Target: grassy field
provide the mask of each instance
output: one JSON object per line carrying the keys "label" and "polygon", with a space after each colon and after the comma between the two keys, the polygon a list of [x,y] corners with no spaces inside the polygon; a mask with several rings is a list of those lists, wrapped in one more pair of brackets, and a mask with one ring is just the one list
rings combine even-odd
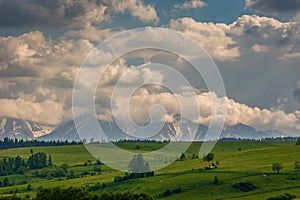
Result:
{"label": "grassy field", "polygon": [[[22,157],[27,158],[31,155],[30,148],[35,152],[44,152],[52,156],[53,163],[58,166],[65,163],[69,165],[68,172],[73,171],[77,178],[68,179],[66,178],[36,178],[34,175],[35,171],[28,171],[21,175],[13,175],[7,176],[10,182],[16,183],[25,180],[27,184],[15,185],[8,187],[0,187],[0,195],[10,195],[10,193],[17,193],[22,196],[28,194],[33,196],[40,187],[54,187],[59,186],[63,187],[76,186],[90,187],[99,184],[105,183],[108,185],[93,192],[100,192],[132,191],[138,193],[145,192],[157,198],[167,190],[173,190],[180,187],[182,191],[180,193],[160,198],[169,200],[196,199],[263,199],[288,193],[295,195],[300,199],[300,173],[295,172],[294,165],[295,161],[300,161],[300,146],[296,146],[294,142],[267,142],[236,141],[232,142],[219,142],[212,151],[215,155],[214,162],[218,161],[220,163],[218,169],[205,170],[204,168],[209,164],[199,159],[188,159],[184,161],[177,161],[170,165],[156,172],[154,177],[134,179],[127,180],[122,182],[114,183],[113,182],[115,176],[123,176],[125,172],[120,172],[112,169],[106,166],[101,166],[102,172],[89,173],[94,171],[94,165],[84,164],[87,163],[95,163],[96,160],[89,154],[83,145],[52,147],[38,147],[9,149],[0,151],[0,157],[14,157],[18,155]],[[156,143],[119,143],[118,147],[135,152],[144,152],[156,150],[164,146],[166,144]],[[232,187],[236,182],[249,182],[256,186],[256,190],[244,192]],[[187,158],[198,153],[201,143],[193,143],[186,153]],[[272,164],[277,162],[282,164],[283,168],[279,175],[272,171]],[[213,180],[217,176],[219,183],[215,184]],[[32,190],[27,190],[28,184],[32,186]],[[0,182],[6,177],[0,175]],[[137,144],[140,149],[137,149]]]}

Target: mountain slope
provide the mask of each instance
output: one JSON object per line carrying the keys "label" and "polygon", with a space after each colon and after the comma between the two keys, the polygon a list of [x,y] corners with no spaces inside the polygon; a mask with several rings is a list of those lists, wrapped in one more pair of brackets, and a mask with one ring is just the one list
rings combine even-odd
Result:
{"label": "mountain slope", "polygon": [[15,138],[20,139],[31,140],[43,135],[47,134],[53,130],[53,127],[39,124],[34,122],[28,121],[21,119],[11,118],[5,117],[7,118],[0,118],[0,139],[3,139],[7,137],[10,138]]}
{"label": "mountain slope", "polygon": [[[281,132],[272,130],[273,131],[259,131],[250,126],[243,124],[237,124],[232,126],[225,126],[220,137],[221,138],[259,139],[281,135],[284,135]],[[184,121],[181,125],[181,131],[179,131],[179,125],[177,121],[172,122],[174,123],[167,122],[157,134],[147,139],[154,140],[160,140],[183,141],[190,140],[189,134],[191,131],[188,124],[192,122]],[[80,139],[79,135],[78,135],[74,121],[73,120],[63,124],[47,135],[42,136],[37,139],[42,140],[62,140],[79,141]],[[109,134],[108,138],[112,141],[118,140],[131,139],[135,139],[134,135],[129,135],[124,133],[118,126],[116,122],[112,121],[109,122],[105,121],[97,121],[105,133]],[[199,125],[195,135],[194,140],[199,141],[204,139],[208,129],[209,128],[203,125]],[[95,142],[97,137],[93,138],[85,138],[83,135],[82,137],[88,142],[95,139]],[[89,129],[88,124],[85,124],[87,132]],[[149,135],[152,133],[143,133],[143,135]],[[138,139],[138,134],[136,138]]]}

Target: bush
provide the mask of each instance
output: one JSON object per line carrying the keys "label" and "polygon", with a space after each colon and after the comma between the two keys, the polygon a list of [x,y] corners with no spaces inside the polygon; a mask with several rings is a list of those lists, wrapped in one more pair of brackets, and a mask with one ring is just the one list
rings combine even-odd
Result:
{"label": "bush", "polygon": [[32,188],[31,184],[28,184],[27,186],[27,190],[30,191],[32,190]]}
{"label": "bush", "polygon": [[279,163],[275,163],[273,164],[272,165],[272,170],[277,172],[279,175],[280,172],[283,168],[281,164]]}
{"label": "bush", "polygon": [[94,166],[93,171],[96,172],[101,172],[102,171],[100,166]]}
{"label": "bush", "polygon": [[171,191],[169,189],[167,190],[163,193],[164,198],[165,197],[170,196],[171,195]]}
{"label": "bush", "polygon": [[21,198],[16,196],[17,195],[13,195],[13,196],[4,197],[0,197],[0,200],[23,200]]}
{"label": "bush", "polygon": [[85,171],[80,174],[83,176],[85,176],[90,175],[90,172],[86,171]]}
{"label": "bush", "polygon": [[59,200],[75,200],[73,199],[96,200],[106,199],[123,200],[127,199],[134,200],[152,200],[154,199],[150,196],[144,193],[138,194],[134,194],[130,192],[122,193],[104,193],[99,195],[90,193],[86,190],[83,188],[75,188],[71,187],[66,189],[58,188],[46,189],[42,189],[37,193],[37,197],[33,199],[36,200],[54,200],[52,199]]}
{"label": "bush", "polygon": [[283,194],[285,195],[280,195],[276,197],[271,197],[266,200],[291,200],[297,197],[295,195],[291,195],[287,193]]}
{"label": "bush", "polygon": [[217,176],[215,176],[214,179],[213,184],[217,184],[215,185],[219,184],[219,180]]}
{"label": "bush", "polygon": [[181,187],[177,188],[172,190],[168,189],[164,192],[161,194],[159,194],[159,197],[167,197],[172,195],[173,194],[178,194],[182,192],[182,191]]}
{"label": "bush", "polygon": [[27,171],[29,170],[24,166],[22,166],[18,169],[17,169],[16,173],[19,174],[23,174]]}
{"label": "bush", "polygon": [[203,161],[209,162],[213,160],[214,158],[214,154],[212,153],[208,153],[207,155],[203,157]]}
{"label": "bush", "polygon": [[253,191],[254,190],[258,188],[251,183],[249,182],[237,182],[239,183],[235,183],[233,186],[233,187],[242,191],[245,192]]}
{"label": "bush", "polygon": [[67,164],[63,164],[59,167],[62,168],[67,174],[67,171],[69,167]]}
{"label": "bush", "polygon": [[59,168],[57,169],[53,171],[52,170],[51,176],[54,177],[65,177],[66,175],[65,171],[62,169]]}
{"label": "bush", "polygon": [[126,173],[125,176],[117,176],[114,178],[114,182],[120,182],[125,181],[131,179],[141,178],[148,177],[153,177],[154,175],[154,171],[150,171],[152,172],[136,173]]}

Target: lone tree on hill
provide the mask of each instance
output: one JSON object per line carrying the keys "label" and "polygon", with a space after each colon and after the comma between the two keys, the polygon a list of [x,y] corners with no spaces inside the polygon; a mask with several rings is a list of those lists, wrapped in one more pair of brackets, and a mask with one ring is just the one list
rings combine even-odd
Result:
{"label": "lone tree on hill", "polygon": [[214,154],[212,153],[208,153],[207,155],[203,157],[203,161],[209,162],[213,160],[214,158]]}
{"label": "lone tree on hill", "polygon": [[277,172],[279,175],[280,171],[280,170],[284,169],[283,168],[281,164],[279,163],[274,163],[272,166],[272,170]]}
{"label": "lone tree on hill", "polygon": [[142,155],[143,154],[136,154],[138,155],[134,155],[132,160],[130,161],[129,166],[129,171],[131,171],[133,173],[145,173],[150,172],[150,168],[149,163],[146,163]]}
{"label": "lone tree on hill", "polygon": [[181,161],[186,160],[186,156],[185,153],[182,153],[180,157],[180,159]]}

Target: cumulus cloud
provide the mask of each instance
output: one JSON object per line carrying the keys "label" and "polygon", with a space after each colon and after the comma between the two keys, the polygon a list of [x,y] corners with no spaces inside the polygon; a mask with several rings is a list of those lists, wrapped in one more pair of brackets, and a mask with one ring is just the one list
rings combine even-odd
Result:
{"label": "cumulus cloud", "polygon": [[72,30],[65,33],[61,38],[66,39],[74,39],[78,38],[87,39],[85,40],[100,42],[114,34],[115,32],[108,28],[109,29],[100,29],[96,27],[92,26],[89,27],[77,30]]}
{"label": "cumulus cloud", "polygon": [[[235,125],[239,123],[246,124],[261,129],[274,129],[283,130],[294,129],[299,126],[300,121],[296,113],[286,113],[281,110],[275,110],[261,109],[257,107],[252,107],[235,101],[227,97],[219,98],[221,102],[225,103],[227,112],[225,121],[225,125]],[[142,93],[138,93],[131,97],[130,104],[131,117],[136,123],[143,124],[149,123],[149,111],[152,106],[156,105],[160,105],[164,107],[166,111],[162,120],[166,120],[172,122],[176,116],[181,115],[181,110],[178,98],[182,94],[173,94],[162,92],[164,93],[151,94],[144,90]],[[208,125],[212,119],[211,110],[212,103],[211,98],[216,94],[208,92],[197,94],[196,99],[197,99],[201,116],[193,121],[201,124]],[[192,104],[188,104],[192,107],[185,109],[195,109]],[[122,107],[126,106],[123,102],[119,102]],[[128,119],[122,119],[126,121]]]}
{"label": "cumulus cloud", "polygon": [[255,15],[245,15],[240,17],[234,22],[230,24],[216,23],[209,23],[197,22],[191,18],[183,18],[169,21],[169,28],[177,30],[186,34],[198,42],[203,47],[204,47],[213,58],[221,61],[228,60],[234,60],[240,57],[241,55],[246,54],[251,50],[256,53],[268,52],[272,51],[274,55],[278,55],[278,59],[286,59],[299,57],[300,46],[298,40],[299,42],[300,37],[298,33],[300,28],[297,22],[281,22],[273,18],[266,17],[262,17]]}
{"label": "cumulus cloud", "polygon": [[248,49],[251,48],[255,51],[267,51],[265,52],[271,51],[274,55],[278,55],[278,59],[285,59],[297,57],[300,46],[298,42],[300,38],[299,34],[297,34],[300,28],[297,22],[282,22],[277,20],[273,18],[266,17],[262,17],[255,15],[250,16],[244,15],[231,24],[228,34],[229,35],[237,40],[242,52],[247,53]]}
{"label": "cumulus cloud", "polygon": [[111,12],[125,12],[127,9],[131,14],[132,16],[136,17],[143,22],[150,23],[148,22],[157,23],[159,19],[155,9],[151,4],[145,5],[142,0],[101,0],[102,4],[108,7]]}
{"label": "cumulus cloud", "polygon": [[201,0],[187,0],[189,1],[185,1],[182,5],[178,4],[174,5],[175,8],[184,9],[188,9],[199,8],[206,7],[207,5],[207,3]]}
{"label": "cumulus cloud", "polygon": [[217,24],[211,23],[197,22],[191,18],[182,18],[175,20],[171,20],[169,24],[169,28],[182,32],[197,41],[202,47],[208,51],[212,57],[218,60],[234,60],[240,56],[240,52],[236,42],[230,37],[226,35],[227,30],[228,26],[224,24]]}
{"label": "cumulus cloud", "polygon": [[110,18],[110,13],[113,12],[119,13],[128,10],[132,16],[136,17],[144,22],[157,22],[158,18],[154,7],[150,5],[146,5],[140,0],[105,1],[107,0],[98,1],[94,0],[75,0],[71,1],[67,0],[24,0],[20,1],[16,0],[2,0],[0,6],[0,26],[8,26],[15,27],[26,26],[59,27],[63,26],[80,27],[88,27],[92,25],[98,24]]}
{"label": "cumulus cloud", "polygon": [[[84,29],[71,31],[57,40],[45,37],[43,33],[38,31],[26,33],[15,37],[0,37],[0,76],[5,78],[0,80],[1,93],[0,98],[0,103],[5,109],[0,109],[0,116],[7,116],[48,123],[59,123],[70,118],[72,86],[78,69],[85,57],[94,46],[89,40],[98,41],[108,37],[112,31],[108,29],[102,30],[96,29],[93,25]],[[170,21],[169,27],[187,34],[208,50],[214,58],[222,61],[227,60],[233,60],[250,50],[256,53],[262,53],[275,50],[281,53],[293,53],[297,48],[299,37],[296,33],[298,29],[297,23],[289,22],[283,22],[270,18],[254,16],[241,16],[237,21],[229,25],[197,22],[189,17]],[[256,127],[280,129],[299,127],[298,113],[286,113],[280,110],[262,109],[239,103],[227,97],[222,99],[227,105],[228,114],[226,120],[226,124],[231,125],[238,123],[243,123]],[[141,123],[149,121],[148,108],[155,104],[161,104],[169,110],[164,119],[171,120],[173,116],[179,113],[178,104],[174,95],[165,91],[156,90],[151,90],[146,87],[137,91],[131,99],[135,119]],[[125,66],[125,62],[119,62],[111,67],[104,75],[97,94],[102,95],[97,101],[102,119],[107,119],[111,117],[110,108],[110,98],[112,87],[122,75],[130,71],[135,70],[135,66]],[[207,124],[211,118],[209,93],[200,93],[197,97],[200,103],[201,118],[194,120],[200,123]],[[148,70],[134,72],[135,76],[129,80],[134,81],[154,79],[158,81],[164,78],[157,72]],[[101,34],[96,36],[90,36],[89,31]],[[130,82],[122,82],[124,86],[131,84]],[[11,91],[10,97],[6,92]],[[120,12],[124,7],[118,8]]]}
{"label": "cumulus cloud", "polygon": [[55,124],[62,122],[66,119],[70,119],[71,99],[73,84],[78,68],[83,61],[85,57],[94,46],[87,40],[80,39],[76,40],[60,40],[56,41],[46,38],[40,31],[36,31],[23,34],[19,36],[0,37],[0,74],[1,78],[0,85],[1,89],[0,100],[1,109],[0,116],[9,117],[21,118],[44,123]]}
{"label": "cumulus cloud", "polygon": [[21,92],[15,96],[19,96],[15,98],[1,98],[0,101],[1,109],[0,116],[18,118],[43,123],[52,124],[56,124],[60,123],[65,119],[70,117],[70,115],[68,116],[66,110],[65,111],[62,102],[64,98],[58,96],[50,90],[46,88],[37,87],[35,92],[26,94]]}
{"label": "cumulus cloud", "polygon": [[295,14],[299,12],[300,10],[300,2],[297,0],[283,0],[285,1],[279,0],[271,0],[273,1],[267,0],[246,0],[246,8],[256,10],[265,14],[270,14],[283,15],[281,14],[288,15]]}
{"label": "cumulus cloud", "polygon": [[264,52],[266,52],[270,50],[270,47],[262,45],[256,44],[252,46],[252,50],[257,53]]}
{"label": "cumulus cloud", "polygon": [[300,52],[295,52],[297,53],[286,53],[278,58],[280,60],[284,60],[291,59],[300,58]]}
{"label": "cumulus cloud", "polygon": [[230,25],[229,34],[233,36],[243,40],[251,45],[256,41],[259,45],[265,44],[265,46],[280,47],[292,42],[299,37],[294,33],[297,28],[298,30],[297,23],[293,22],[281,22],[273,18],[257,16],[258,15],[243,15]]}
{"label": "cumulus cloud", "polygon": [[94,46],[87,40],[80,39],[78,40],[66,40],[54,41],[45,37],[42,32],[36,31],[32,32],[26,33],[16,37],[8,36],[10,37],[0,37],[0,66],[1,76],[6,77],[20,77],[24,76],[35,77],[47,75],[49,77],[53,77],[60,73],[64,67],[78,67],[88,53]]}
{"label": "cumulus cloud", "polygon": [[[147,68],[144,70],[136,70],[135,66],[126,67],[123,61],[110,67],[105,73],[103,77],[103,83],[98,92],[99,96],[98,101],[100,106],[98,111],[99,113],[99,117],[103,120],[111,120],[112,118],[110,107],[112,101],[114,106],[121,108],[117,114],[123,121],[127,121],[128,117],[125,112],[127,107],[129,108],[132,119],[139,124],[146,124],[150,122],[149,113],[153,106],[160,105],[166,110],[159,119],[163,121],[173,122],[175,117],[182,114],[180,102],[186,95],[196,95],[195,97],[198,103],[198,107],[200,114],[200,118],[194,118],[193,122],[208,125],[212,117],[211,113],[212,105],[212,98],[218,98],[221,103],[226,106],[226,112],[225,125],[234,125],[241,123],[249,125],[261,130],[268,129],[277,129],[292,134],[296,133],[300,128],[299,126],[300,122],[298,115],[298,111],[287,113],[280,109],[262,109],[258,107],[252,107],[242,103],[240,103],[228,97],[219,98],[212,92],[187,92],[191,90],[184,88],[181,92],[173,93],[162,89],[154,91],[147,87],[142,87],[135,91],[130,98],[130,102],[128,106],[126,100],[121,96],[125,94],[120,94],[121,98],[111,99],[111,94],[118,79],[130,72],[130,76],[126,78],[129,82],[120,81],[126,92],[126,86],[135,82],[145,81],[150,78],[157,82],[163,82],[164,76],[157,71]],[[184,108],[188,110],[194,110],[196,109],[193,103],[186,103]],[[218,117],[218,115],[223,112],[216,112]],[[102,97],[106,95],[106,98]]]}

